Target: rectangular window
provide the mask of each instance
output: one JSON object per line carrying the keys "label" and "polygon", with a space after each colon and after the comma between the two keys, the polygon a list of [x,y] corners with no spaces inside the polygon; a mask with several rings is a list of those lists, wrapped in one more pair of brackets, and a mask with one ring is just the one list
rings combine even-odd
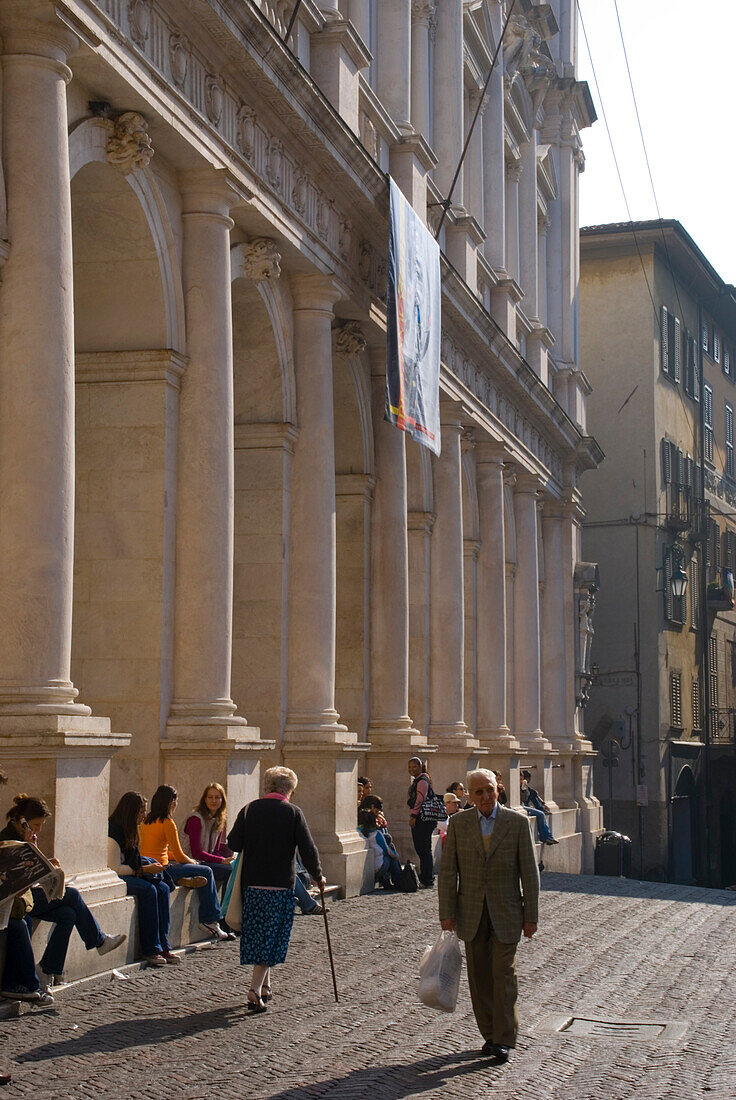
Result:
{"label": "rectangular window", "polygon": [[721,534],[718,522],[710,518],[708,521],[708,539],[706,545],[708,582],[712,583],[720,580],[721,561]]}
{"label": "rectangular window", "polygon": [[693,679],[691,691],[692,713],[692,726],[693,732],[700,732],[702,728],[702,722],[700,698],[700,685],[698,679]]}
{"label": "rectangular window", "polygon": [[681,673],[670,673],[670,695],[671,717],[671,727],[681,730],[683,728],[682,721]]}
{"label": "rectangular window", "polygon": [[705,432],[704,447],[706,460],[712,463],[713,459],[713,392],[711,387],[707,383],[704,387],[704,410]]}
{"label": "rectangular window", "polygon": [[726,455],[725,472],[728,477],[734,478],[734,419],[733,408],[727,401],[725,404],[725,435]]}

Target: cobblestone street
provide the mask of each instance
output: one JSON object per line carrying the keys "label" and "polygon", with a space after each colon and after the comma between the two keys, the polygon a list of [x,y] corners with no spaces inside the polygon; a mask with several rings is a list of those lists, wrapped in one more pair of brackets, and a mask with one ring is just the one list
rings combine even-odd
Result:
{"label": "cobblestone street", "polygon": [[[709,1097],[725,1100],[736,1097],[736,942],[733,929],[736,894],[668,885],[545,874],[538,936],[519,948],[521,1028],[519,1044],[507,1066],[495,1067],[479,1055],[480,1039],[473,1020],[465,975],[457,1010],[452,1016],[425,1008],[416,999],[418,963],[425,945],[437,935],[436,893],[367,896],[332,905],[329,917],[342,1001],[334,1005],[321,918],[296,917],[288,962],[275,974],[274,999],[267,1014],[248,1019],[244,1007],[246,973],[239,967],[237,944],[208,947],[188,955],[178,969],[130,971],[128,981],[109,976],[59,992],[55,1010],[25,1012],[21,1019],[0,1023],[0,1065],[11,1067],[13,1082],[3,1094],[32,1097],[269,1098],[300,1100],[311,1098],[473,1098],[492,1093],[494,1100],[611,1100]],[[627,1021],[687,1022],[684,1038],[633,1039],[628,1032],[581,1037],[544,1029],[550,1015]]]}

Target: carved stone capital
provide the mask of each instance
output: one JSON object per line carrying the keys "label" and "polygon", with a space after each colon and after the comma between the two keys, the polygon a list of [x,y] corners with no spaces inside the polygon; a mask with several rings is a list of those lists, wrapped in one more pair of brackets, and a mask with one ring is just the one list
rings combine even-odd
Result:
{"label": "carved stone capital", "polygon": [[143,116],[137,112],[130,111],[122,114],[113,123],[113,129],[106,146],[106,159],[111,165],[127,175],[137,169],[147,167],[154,154],[147,123]]}
{"label": "carved stone capital", "polygon": [[430,21],[435,17],[436,7],[435,0],[412,0],[411,5],[411,17],[413,22],[425,22],[429,27]]}
{"label": "carved stone capital", "polygon": [[361,354],[366,349],[366,340],[360,322],[355,320],[350,320],[341,325],[337,330],[335,348],[338,355],[348,358]]}
{"label": "carved stone capital", "polygon": [[281,271],[281,255],[274,240],[267,238],[257,238],[249,242],[238,245],[232,250],[233,277],[243,276],[257,282],[264,280],[279,278]]}

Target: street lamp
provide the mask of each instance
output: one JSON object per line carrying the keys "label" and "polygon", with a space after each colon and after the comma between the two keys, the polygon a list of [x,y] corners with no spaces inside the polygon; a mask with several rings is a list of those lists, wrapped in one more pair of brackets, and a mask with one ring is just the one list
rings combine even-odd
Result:
{"label": "street lamp", "polygon": [[688,577],[680,562],[677,567],[673,572],[671,580],[672,596],[677,599],[683,599],[686,593],[688,582]]}

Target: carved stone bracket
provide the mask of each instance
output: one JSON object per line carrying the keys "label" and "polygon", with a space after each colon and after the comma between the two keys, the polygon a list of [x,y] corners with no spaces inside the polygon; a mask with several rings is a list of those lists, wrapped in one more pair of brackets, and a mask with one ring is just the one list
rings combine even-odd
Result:
{"label": "carved stone bracket", "polygon": [[154,154],[152,143],[148,131],[148,124],[142,115],[137,112],[130,111],[122,114],[112,122],[112,131],[106,146],[106,159],[111,165],[127,175],[137,169],[147,167]]}
{"label": "carved stone bracket", "polygon": [[267,238],[257,238],[247,243],[241,244],[234,247],[231,253],[232,278],[245,277],[257,282],[269,279],[277,279],[281,273],[281,255],[274,240]]}
{"label": "carved stone bracket", "polygon": [[353,320],[346,322],[336,330],[337,334],[335,346],[337,354],[346,358],[357,356],[365,350],[366,340],[360,322]]}

